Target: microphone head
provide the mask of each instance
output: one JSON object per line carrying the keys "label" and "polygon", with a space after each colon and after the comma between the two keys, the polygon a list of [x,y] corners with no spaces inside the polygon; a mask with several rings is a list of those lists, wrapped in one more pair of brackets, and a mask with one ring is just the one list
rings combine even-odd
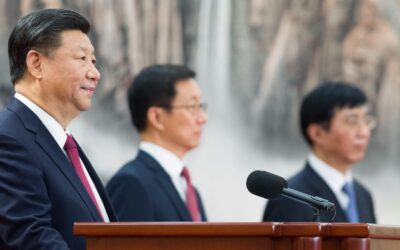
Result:
{"label": "microphone head", "polygon": [[277,197],[282,193],[284,188],[287,188],[287,181],[283,178],[274,174],[264,171],[256,170],[249,175],[246,182],[247,189],[253,194],[268,199],[272,199]]}

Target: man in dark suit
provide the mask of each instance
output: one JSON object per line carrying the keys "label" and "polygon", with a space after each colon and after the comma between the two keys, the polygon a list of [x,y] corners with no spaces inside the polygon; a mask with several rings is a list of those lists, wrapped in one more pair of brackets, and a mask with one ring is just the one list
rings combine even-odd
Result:
{"label": "man in dark suit", "polygon": [[137,157],[122,167],[110,181],[107,185],[107,189],[119,219],[123,221],[205,221],[206,217],[200,196],[196,190],[192,187],[186,166],[183,159],[184,155],[199,144],[203,125],[208,121],[199,87],[194,79],[195,73],[187,67],[172,65],[154,65],[142,70],[134,80],[128,92],[128,100],[132,121],[138,131],[141,140]]}
{"label": "man in dark suit", "polygon": [[0,249],[85,249],[85,240],[80,237],[73,237],[73,222],[106,222],[115,220],[115,215],[103,186],[86,156],[71,136],[67,128],[71,121],[80,113],[90,108],[92,96],[101,75],[95,67],[94,49],[87,35],[91,27],[86,19],[76,12],[60,9],[48,9],[31,13],[18,21],[9,38],[9,57],[11,77],[16,93],[0,116]]}
{"label": "man in dark suit", "polygon": [[[375,125],[374,119],[370,115],[366,96],[361,90],[354,86],[343,83],[325,82],[305,96],[302,102],[300,112],[300,121],[302,134],[311,148],[311,152],[307,159],[305,168],[288,181],[289,187],[306,193],[324,198],[334,203],[336,208],[336,215],[332,222],[361,222],[376,223],[372,199],[370,193],[351,175],[351,167],[364,158],[371,132]],[[269,200],[262,221],[300,222],[312,221],[314,210],[306,205],[286,198]],[[333,215],[329,212],[321,211],[321,222],[330,222]]]}

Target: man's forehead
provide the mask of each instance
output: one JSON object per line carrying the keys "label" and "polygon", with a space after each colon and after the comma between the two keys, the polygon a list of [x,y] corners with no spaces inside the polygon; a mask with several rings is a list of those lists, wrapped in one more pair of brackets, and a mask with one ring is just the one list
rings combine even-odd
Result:
{"label": "man's forehead", "polygon": [[66,30],[61,33],[61,44],[63,45],[72,46],[76,48],[76,49],[85,50],[94,50],[93,46],[89,38],[86,34],[79,30]]}
{"label": "man's forehead", "polygon": [[175,84],[175,88],[177,95],[178,96],[182,96],[192,98],[199,98],[201,95],[201,91],[196,81],[195,80],[190,78],[190,79],[183,80],[179,81]]}
{"label": "man's forehead", "polygon": [[361,105],[353,107],[346,106],[344,107],[339,107],[335,109],[334,114],[351,114],[366,113],[370,112],[370,105],[366,104],[362,104],[364,105]]}

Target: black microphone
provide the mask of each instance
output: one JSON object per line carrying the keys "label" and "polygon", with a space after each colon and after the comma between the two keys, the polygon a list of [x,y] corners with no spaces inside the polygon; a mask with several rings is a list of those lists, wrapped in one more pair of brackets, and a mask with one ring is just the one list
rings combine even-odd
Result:
{"label": "black microphone", "polygon": [[335,205],[327,200],[317,196],[313,196],[287,187],[287,181],[283,178],[274,174],[264,171],[256,170],[249,175],[246,182],[247,189],[253,194],[267,199],[272,199],[276,198],[281,195],[288,198],[293,199],[307,205],[317,209],[330,210],[335,209]]}

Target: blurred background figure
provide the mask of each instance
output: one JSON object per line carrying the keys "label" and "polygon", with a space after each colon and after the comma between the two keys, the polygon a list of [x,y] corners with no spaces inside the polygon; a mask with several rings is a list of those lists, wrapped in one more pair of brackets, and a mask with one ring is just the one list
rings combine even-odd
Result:
{"label": "blurred background figure", "polygon": [[135,159],[124,165],[110,181],[107,185],[107,189],[119,219],[123,221],[206,221],[205,211],[199,193],[192,186],[187,166],[183,159],[186,153],[199,145],[203,126],[208,121],[200,89],[194,78],[196,74],[187,67],[175,65],[155,65],[144,69],[135,78],[128,92],[128,102],[132,121],[140,136],[139,152]]}
{"label": "blurred background figure", "polygon": [[[273,1],[257,0],[142,0],[132,1],[110,0],[95,1],[87,0],[16,0],[0,2],[0,46],[0,75],[8,76],[6,40],[17,18],[35,9],[61,7],[77,10],[92,20],[91,38],[97,53],[97,66],[103,75],[94,98],[92,110],[73,122],[71,129],[97,168],[103,182],[107,183],[113,174],[138,151],[139,138],[132,131],[126,97],[132,78],[142,69],[150,65],[167,63],[187,65],[196,71],[198,83],[209,106],[208,112],[209,120],[202,136],[202,146],[187,155],[193,180],[202,192],[209,221],[260,221],[265,207],[265,200],[253,196],[245,189],[245,181],[249,173],[256,169],[266,170],[286,177],[300,171],[309,148],[300,135],[298,125],[299,104],[303,96],[321,82],[330,80],[356,83],[367,95],[379,125],[374,131],[363,167],[353,169],[358,178],[369,186],[374,197],[377,218],[380,223],[400,224],[400,201],[386,196],[387,190],[399,190],[400,132],[397,128],[400,121],[400,18],[400,0],[350,0],[346,1],[330,0]],[[0,80],[0,107],[13,95],[9,79],[3,76]],[[106,147],[92,147],[93,138]]]}
{"label": "blurred background figure", "polygon": [[[310,147],[310,153],[306,161],[305,167],[293,177],[288,180],[289,187],[302,192],[329,200],[335,204],[336,212],[333,222],[356,222],[372,223],[376,222],[371,194],[358,181],[353,178],[351,168],[358,162],[364,158],[371,134],[371,130],[375,127],[375,120],[370,114],[366,95],[359,89],[353,86],[342,83],[325,82],[305,96],[301,104],[300,113],[300,123],[302,135]],[[291,199],[281,198],[283,199],[273,199],[268,202],[263,219],[264,221],[307,222],[313,221],[314,209],[304,204]],[[333,216],[332,211],[321,211],[321,222],[330,222]]]}

